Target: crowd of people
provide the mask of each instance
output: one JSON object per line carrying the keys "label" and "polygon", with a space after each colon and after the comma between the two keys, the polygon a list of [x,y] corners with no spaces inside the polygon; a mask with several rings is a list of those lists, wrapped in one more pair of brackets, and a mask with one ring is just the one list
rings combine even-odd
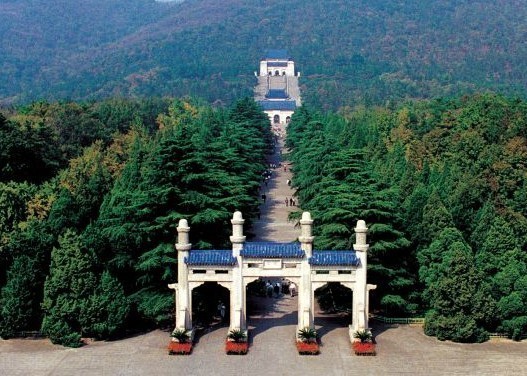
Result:
{"label": "crowd of people", "polygon": [[266,296],[269,298],[274,298],[272,297],[278,298],[283,295],[287,294],[293,297],[297,295],[297,287],[295,283],[282,277],[281,281],[277,281],[273,282],[269,280],[265,282],[265,286]]}

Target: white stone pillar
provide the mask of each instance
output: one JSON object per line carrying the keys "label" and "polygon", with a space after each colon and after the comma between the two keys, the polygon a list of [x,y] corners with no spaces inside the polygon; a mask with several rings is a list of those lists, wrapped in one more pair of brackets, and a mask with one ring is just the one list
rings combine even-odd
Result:
{"label": "white stone pillar", "polygon": [[243,248],[244,243],[246,238],[243,234],[243,226],[245,221],[242,216],[242,212],[236,211],[233,215],[231,222],[232,224],[232,235],[230,238],[232,245],[232,254],[237,260],[237,261],[232,270],[233,275],[230,304],[230,329],[246,330],[245,298],[243,282],[243,274],[242,270],[243,266],[243,261],[240,252]]}
{"label": "white stone pillar", "polygon": [[313,221],[309,212],[303,212],[300,222],[301,228],[301,234],[298,239],[301,244],[301,249],[305,252],[305,257],[301,263],[301,273],[300,284],[298,292],[298,330],[308,327],[314,329],[314,317],[313,313],[314,309],[314,305],[313,292],[311,278],[311,267],[309,263],[309,259],[312,255],[313,249],[313,244],[312,227]]}
{"label": "white stone pillar", "polygon": [[[367,243],[367,235],[368,229],[366,226],[365,221],[359,220],[355,229],[356,241],[353,247],[360,261],[360,265],[356,268],[356,277],[355,286],[353,292],[353,314],[352,331],[368,329],[368,308],[367,267],[367,253],[369,246]],[[354,333],[350,333],[351,337]]]}
{"label": "white stone pillar", "polygon": [[176,329],[183,329],[191,331],[192,329],[191,306],[191,292],[189,289],[188,276],[189,270],[184,258],[188,258],[190,249],[192,245],[189,242],[189,234],[190,228],[186,219],[180,219],[177,229],[178,235],[178,241],[175,246],[178,253],[178,280],[176,294]]}

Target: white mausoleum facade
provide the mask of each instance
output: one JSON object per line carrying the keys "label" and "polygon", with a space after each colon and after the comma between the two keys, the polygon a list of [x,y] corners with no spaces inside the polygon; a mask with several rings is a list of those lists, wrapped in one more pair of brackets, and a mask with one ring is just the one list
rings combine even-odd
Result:
{"label": "white mausoleum facade", "polygon": [[294,61],[289,56],[286,50],[269,50],[260,62],[259,72],[254,72],[258,80],[258,84],[255,90],[255,100],[262,106],[263,110],[269,117],[271,124],[276,125],[280,124],[285,125],[289,122],[293,113],[301,104],[300,92],[298,84],[298,79],[300,75],[296,70]]}
{"label": "white mausoleum facade", "polygon": [[368,323],[369,292],[377,286],[367,284],[367,253],[369,246],[366,240],[368,230],[364,221],[359,220],[355,229],[356,239],[353,250],[333,251],[313,250],[312,220],[309,212],[304,212],[300,221],[301,230],[297,243],[274,243],[246,242],[243,230],[244,220],[240,212],[235,212],[232,219],[232,235],[230,239],[233,248],[229,250],[192,250],[189,241],[190,228],[185,218],[179,221],[176,249],[178,254],[178,283],[169,285],[175,292],[175,328],[193,332],[192,313],[192,290],[207,282],[216,282],[230,291],[230,330],[236,329],[247,331],[246,294],[248,284],[261,278],[283,278],[295,283],[298,287],[298,318],[297,329],[314,328],[314,291],[329,282],[338,282],[353,291],[353,304],[352,321],[350,325],[350,339],[353,340],[352,335],[356,330],[369,330]]}

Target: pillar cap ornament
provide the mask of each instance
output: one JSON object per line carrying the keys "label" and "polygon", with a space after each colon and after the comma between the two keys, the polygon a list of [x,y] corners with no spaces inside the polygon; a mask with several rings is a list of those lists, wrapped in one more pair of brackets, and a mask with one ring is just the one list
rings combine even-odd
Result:
{"label": "pillar cap ornament", "polygon": [[308,211],[302,213],[302,217],[300,221],[300,224],[303,225],[311,225],[313,222],[313,218],[312,220],[310,212],[306,212]]}
{"label": "pillar cap ornament", "polygon": [[355,251],[363,252],[367,252],[369,246],[367,243],[367,237],[368,229],[364,220],[358,220],[355,229],[354,228],[355,234],[355,243],[353,247]]}
{"label": "pillar cap ornament", "polygon": [[189,234],[190,228],[188,225],[188,221],[185,219],[180,219],[177,229],[178,235],[178,241],[175,246],[176,250],[179,251],[188,251],[190,250],[192,246],[193,245],[189,243]]}
{"label": "pillar cap ornament", "polygon": [[231,243],[236,244],[240,244],[245,242],[246,238],[247,237],[243,235],[243,225],[245,221],[243,218],[242,213],[239,211],[235,211],[233,214],[233,218],[231,219],[232,229],[232,234],[233,234],[230,238]]}
{"label": "pillar cap ornament", "polygon": [[368,232],[368,227],[367,229],[366,224],[364,220],[358,220],[355,228],[355,232]]}
{"label": "pillar cap ornament", "polygon": [[236,225],[243,225],[245,221],[243,218],[242,213],[239,211],[235,211],[231,220],[231,224]]}

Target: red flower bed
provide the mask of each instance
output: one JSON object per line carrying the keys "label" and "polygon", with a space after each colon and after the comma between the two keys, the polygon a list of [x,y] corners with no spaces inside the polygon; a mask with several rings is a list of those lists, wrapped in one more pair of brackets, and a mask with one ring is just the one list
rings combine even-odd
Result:
{"label": "red flower bed", "polygon": [[297,341],[296,344],[299,354],[304,355],[317,355],[319,352],[319,346],[317,342],[307,342]]}
{"label": "red flower bed", "polygon": [[353,342],[352,344],[352,348],[356,355],[368,355],[375,356],[376,354],[375,348],[375,344],[371,342]]}
{"label": "red flower bed", "polygon": [[182,355],[187,355],[191,353],[192,349],[192,343],[184,343],[173,341],[171,341],[168,346],[168,349],[169,355],[175,354]]}
{"label": "red flower bed", "polygon": [[242,342],[226,341],[225,346],[225,350],[227,354],[232,354],[243,355],[247,353],[248,351],[248,342]]}

